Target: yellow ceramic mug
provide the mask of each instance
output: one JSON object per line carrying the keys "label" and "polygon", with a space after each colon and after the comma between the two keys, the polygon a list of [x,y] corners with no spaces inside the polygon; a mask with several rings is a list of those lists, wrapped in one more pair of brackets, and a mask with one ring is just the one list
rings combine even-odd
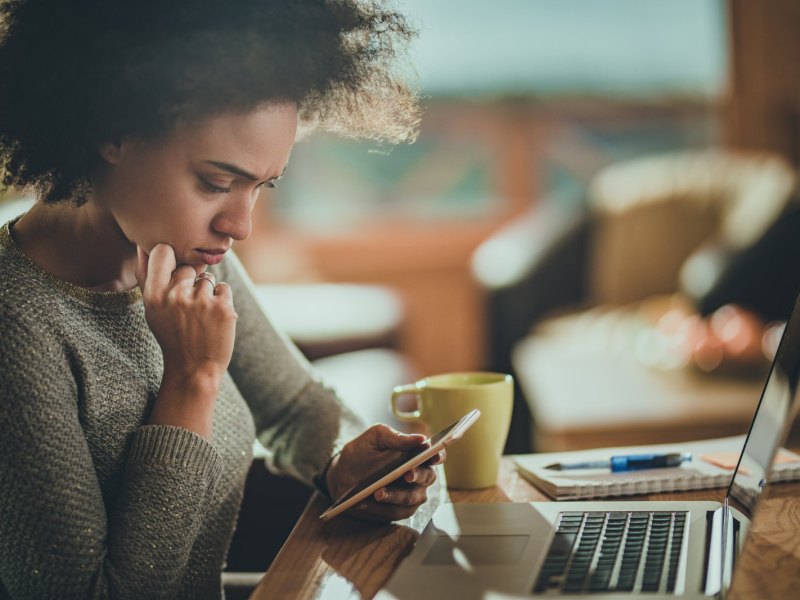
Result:
{"label": "yellow ceramic mug", "polygon": [[[448,426],[473,409],[480,409],[481,416],[459,441],[448,449],[444,467],[448,487],[466,489],[490,487],[497,483],[499,464],[510,426],[513,401],[513,379],[509,374],[484,372],[463,372],[431,376],[411,384],[395,387],[392,396],[392,411],[400,419],[406,421],[425,421],[433,434]],[[404,396],[416,396],[418,409],[409,412],[398,409],[398,399]]]}

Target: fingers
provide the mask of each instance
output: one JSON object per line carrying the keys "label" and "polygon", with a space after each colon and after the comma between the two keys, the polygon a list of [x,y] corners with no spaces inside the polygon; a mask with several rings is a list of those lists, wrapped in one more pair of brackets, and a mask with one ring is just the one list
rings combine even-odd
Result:
{"label": "fingers", "polygon": [[195,291],[195,295],[199,297],[204,294],[209,295],[233,307],[233,295],[232,290],[229,284],[225,282],[216,283],[216,277],[211,273],[206,271],[195,277],[192,284]]}
{"label": "fingers", "polygon": [[[362,509],[370,512],[374,515],[380,515],[394,519],[405,518],[415,512],[427,499],[427,487],[434,483],[437,478],[432,468],[417,468],[407,473],[404,479],[393,483],[386,487],[377,490]],[[385,509],[378,509],[371,504],[386,505]],[[413,483],[408,482],[409,477],[413,478]]]}
{"label": "fingers", "polygon": [[445,448],[443,450],[433,457],[425,464],[431,466],[442,464],[446,461],[447,452]]}
{"label": "fingers", "polygon": [[[363,519],[382,521],[390,521],[408,518],[414,514],[417,510],[427,499],[426,488],[418,486],[407,486],[403,488],[384,488],[352,509],[353,515]],[[375,498],[380,494],[380,499]]]}
{"label": "fingers", "polygon": [[415,448],[419,446],[426,440],[425,436],[418,434],[403,434],[386,425],[380,424],[370,428],[371,440],[376,450],[407,450]]}
{"label": "fingers", "polygon": [[[163,292],[168,286],[173,277],[173,274],[176,270],[176,258],[173,248],[167,244],[160,243],[153,247],[144,266],[145,271],[143,291],[148,291],[157,295]],[[142,261],[140,257],[140,265]]]}
{"label": "fingers", "polygon": [[377,501],[385,504],[389,504],[406,507],[419,506],[427,500],[427,490],[425,486],[404,484],[399,485],[395,484],[379,489],[373,494],[373,498]]}
{"label": "fingers", "polygon": [[193,281],[193,286],[197,294],[204,293],[209,293],[214,296],[216,285],[216,279],[212,273],[208,272],[202,272],[195,277]]}
{"label": "fingers", "polygon": [[230,363],[234,346],[237,316],[233,303],[231,287],[225,284],[217,285],[212,273],[206,273],[204,267],[197,268],[188,264],[178,264],[174,249],[167,243],[158,243],[149,253],[137,246],[137,279],[142,290],[146,322],[162,350],[165,377],[170,374],[173,379],[192,377],[202,374],[206,380],[218,380]]}
{"label": "fingers", "polygon": [[435,471],[427,466],[413,470],[406,475],[414,474],[414,483],[408,483],[402,479],[378,490],[371,496],[349,511],[354,516],[361,519],[380,521],[390,521],[404,519],[412,516],[427,499],[427,487],[436,481]]}
{"label": "fingers", "polygon": [[181,286],[187,289],[191,288],[195,285],[196,273],[195,269],[191,266],[187,265],[180,265],[175,268],[171,275],[170,282],[173,286]]}
{"label": "fingers", "polygon": [[149,257],[147,253],[141,247],[137,245],[137,266],[135,274],[140,289],[144,290],[148,267]]}
{"label": "fingers", "polygon": [[225,282],[221,282],[216,285],[214,289],[214,295],[230,301],[232,305],[233,299],[232,290],[229,284]]}
{"label": "fingers", "polygon": [[[386,425],[380,424],[371,427],[359,436],[345,445],[336,462],[328,469],[328,484],[333,497],[350,488],[378,465],[385,464],[387,460],[396,460],[416,455],[430,445],[422,434],[403,434]],[[436,481],[436,475],[432,466],[444,461],[444,452],[435,455],[386,487],[379,490],[359,505],[348,512],[354,517],[382,521],[402,519],[412,515],[427,498],[427,488]]]}
{"label": "fingers", "polygon": [[403,480],[408,483],[412,483],[423,486],[428,486],[434,483],[436,479],[436,475],[434,471],[431,467],[423,467],[425,466],[412,469],[403,476]]}

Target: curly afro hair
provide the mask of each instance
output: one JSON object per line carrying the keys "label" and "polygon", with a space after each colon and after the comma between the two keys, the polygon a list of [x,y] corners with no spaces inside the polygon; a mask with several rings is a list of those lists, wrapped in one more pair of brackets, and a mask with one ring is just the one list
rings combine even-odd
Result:
{"label": "curly afro hair", "polygon": [[98,144],[125,136],[157,137],[171,132],[178,124],[195,122],[221,113],[247,111],[273,101],[296,101],[302,124],[345,135],[394,142],[413,140],[419,120],[417,97],[398,67],[414,31],[402,16],[376,0],[79,0],[0,0],[0,163],[6,187],[33,188],[44,202],[85,202],[90,190],[88,176],[98,159]]}

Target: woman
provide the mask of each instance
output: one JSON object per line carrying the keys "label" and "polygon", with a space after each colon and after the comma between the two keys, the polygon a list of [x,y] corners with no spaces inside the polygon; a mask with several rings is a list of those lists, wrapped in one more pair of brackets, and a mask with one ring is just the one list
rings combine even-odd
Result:
{"label": "woman", "polygon": [[[230,247],[251,233],[251,212],[262,187],[273,187],[286,170],[299,121],[333,131],[396,141],[411,137],[417,120],[414,96],[392,70],[393,55],[412,34],[399,14],[353,0],[97,1],[17,0],[3,2],[0,54],[0,143],[5,185],[36,190],[39,200],[27,214],[4,225],[0,234],[0,563],[0,598],[109,597],[219,598],[222,566],[236,518],[255,434],[270,451],[272,467],[338,495],[380,463],[422,443],[421,436],[403,436],[382,425],[363,430],[332,392],[316,381],[294,348],[274,331],[254,300],[249,281]],[[425,488],[434,481],[433,469],[424,466],[351,511],[358,517],[386,520],[408,517],[425,499]]]}

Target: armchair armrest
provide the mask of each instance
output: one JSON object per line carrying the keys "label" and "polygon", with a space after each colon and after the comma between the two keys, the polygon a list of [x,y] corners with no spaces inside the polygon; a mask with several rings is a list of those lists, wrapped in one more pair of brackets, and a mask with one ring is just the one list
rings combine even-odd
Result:
{"label": "armchair armrest", "polygon": [[591,219],[583,207],[563,199],[552,199],[538,204],[535,208],[504,227],[481,244],[472,256],[472,271],[474,278],[485,291],[487,308],[489,363],[491,368],[506,371],[510,370],[510,353],[514,344],[526,334],[534,324],[547,314],[559,308],[581,303],[586,295],[586,271]]}

